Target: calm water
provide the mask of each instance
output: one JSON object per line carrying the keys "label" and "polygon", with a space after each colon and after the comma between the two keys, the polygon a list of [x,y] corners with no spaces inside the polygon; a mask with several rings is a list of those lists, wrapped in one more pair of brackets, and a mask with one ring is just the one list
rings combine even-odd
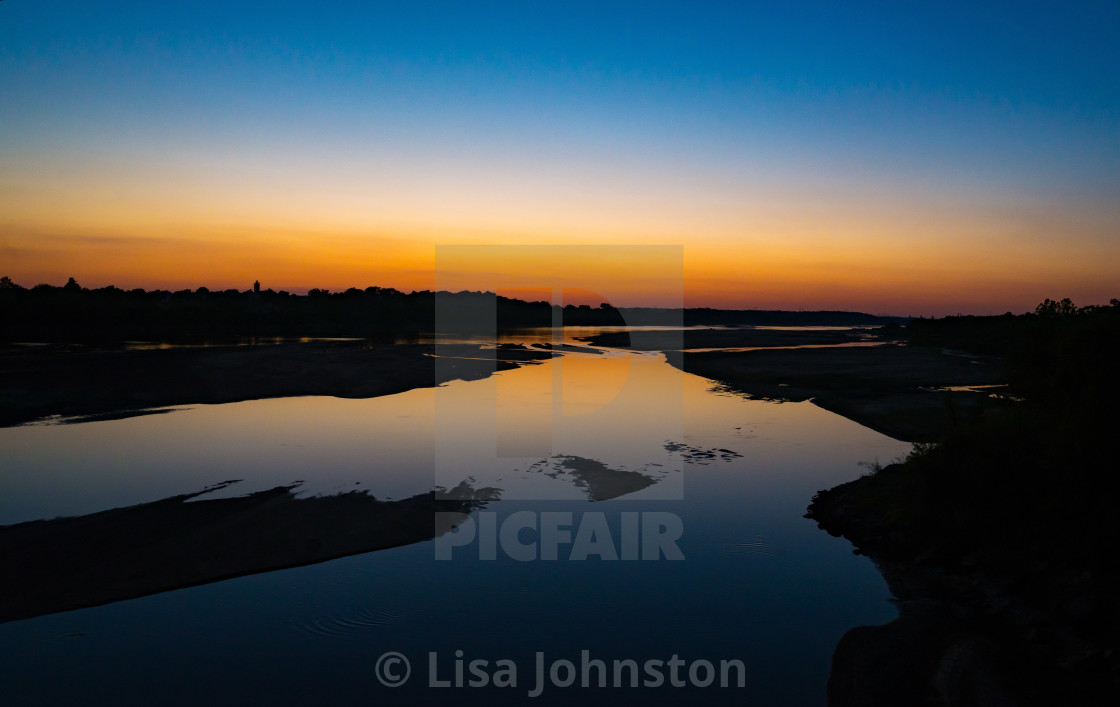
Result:
{"label": "calm water", "polygon": [[[401,499],[437,487],[500,488],[501,498],[473,516],[500,528],[514,513],[571,513],[573,537],[583,523],[605,522],[616,550],[631,513],[667,513],[680,520],[682,561],[571,560],[563,543],[557,560],[517,561],[498,547],[493,560],[480,559],[480,542],[453,548],[451,561],[437,561],[432,541],[111,604],[0,625],[0,692],[4,704],[324,704],[427,703],[442,699],[473,704],[600,703],[822,705],[832,650],[842,634],[854,625],[886,622],[895,616],[885,584],[870,562],[802,517],[813,492],[859,476],[858,462],[901,457],[909,447],[806,403],[768,403],[720,393],[710,381],[672,369],[659,354],[575,354],[481,379],[368,400],[309,397],[183,408],[159,415],[68,425],[36,425],[0,430],[0,524],[81,514],[192,492],[228,479],[242,479],[212,496],[238,495],[300,480],[302,496],[364,489],[382,499]],[[541,697],[527,698],[536,683],[536,655],[579,663],[584,649],[610,667],[613,660],[741,660],[745,667],[745,689],[674,687],[596,690],[546,685]],[[517,668],[517,688],[428,688],[429,653],[437,653],[439,679],[453,680],[456,650],[464,661],[511,659]],[[413,664],[409,683],[387,688],[375,678],[376,661],[386,651],[399,651]]]}

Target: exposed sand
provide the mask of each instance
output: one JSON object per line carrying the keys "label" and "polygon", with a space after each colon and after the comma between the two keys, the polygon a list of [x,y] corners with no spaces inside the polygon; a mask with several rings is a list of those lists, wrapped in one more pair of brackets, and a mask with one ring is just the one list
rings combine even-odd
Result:
{"label": "exposed sand", "polygon": [[[963,390],[947,391],[942,388],[1006,383],[1007,371],[1001,358],[957,354],[929,348],[896,344],[898,330],[825,330],[704,329],[683,331],[647,331],[610,333],[586,338],[590,344],[642,350],[662,350],[671,364],[687,372],[710,378],[731,390],[752,397],[778,401],[811,401],[816,405],[905,442],[934,441],[955,425],[967,424],[1007,404],[983,392]],[[717,348],[757,348],[749,351],[697,351],[691,349]],[[877,341],[883,346],[850,346]],[[800,346],[823,346],[819,348],[790,348]]]}
{"label": "exposed sand", "polygon": [[185,502],[201,493],[181,495],[157,501],[78,517],[43,520],[0,527],[0,566],[5,580],[0,584],[0,623],[121,600],[250,574],[316,563],[348,555],[415,543],[441,535],[482,503],[474,500],[459,500],[445,494],[428,493],[397,501],[380,501],[360,491],[325,497],[296,498],[289,485],[236,498]]}
{"label": "exposed sand", "polygon": [[371,345],[358,341],[277,344],[273,345],[178,348],[158,350],[90,350],[61,347],[7,349],[0,354],[0,425],[7,426],[50,416],[123,415],[149,408],[198,403],[224,403],[255,399],[309,395],[366,398],[436,385],[455,379],[476,379],[529,362],[550,358],[552,353],[511,346],[487,351],[476,345],[439,346],[441,356],[447,356],[437,368],[432,345]]}
{"label": "exposed sand", "polygon": [[896,439],[915,442],[936,440],[953,426],[1004,405],[981,392],[934,390],[948,386],[964,386],[1003,383],[1007,373],[1001,360],[988,357],[959,356],[919,347],[887,345],[878,347],[763,350],[739,352],[704,352],[668,353],[669,362],[685,371],[718,381],[730,389],[758,398],[789,401],[812,400],[815,404]]}

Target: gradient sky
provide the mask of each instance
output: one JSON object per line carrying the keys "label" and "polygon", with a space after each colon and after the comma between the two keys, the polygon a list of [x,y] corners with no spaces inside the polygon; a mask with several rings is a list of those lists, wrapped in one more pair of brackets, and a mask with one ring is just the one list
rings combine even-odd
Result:
{"label": "gradient sky", "polygon": [[[856,310],[904,315],[1025,311],[1047,297],[1101,304],[1120,293],[1120,5],[1112,3],[936,3],[917,10],[904,3],[594,3],[154,2],[0,1],[0,272],[26,286],[74,277],[85,286],[247,288],[255,278],[276,290],[381,285],[407,290],[433,288],[436,245],[683,245],[685,302],[690,306]],[[493,290],[492,273],[517,274],[516,263],[493,262],[482,272],[455,281]],[[614,304],[667,304],[637,286]]]}

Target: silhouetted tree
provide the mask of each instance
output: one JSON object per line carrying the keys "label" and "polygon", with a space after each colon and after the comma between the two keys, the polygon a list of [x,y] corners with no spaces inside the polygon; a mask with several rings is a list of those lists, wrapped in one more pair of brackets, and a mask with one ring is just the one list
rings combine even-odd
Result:
{"label": "silhouetted tree", "polygon": [[1055,301],[1047,298],[1035,308],[1035,314],[1042,316],[1071,316],[1077,314],[1079,310],[1074,304],[1070,298],[1065,298],[1060,301]]}

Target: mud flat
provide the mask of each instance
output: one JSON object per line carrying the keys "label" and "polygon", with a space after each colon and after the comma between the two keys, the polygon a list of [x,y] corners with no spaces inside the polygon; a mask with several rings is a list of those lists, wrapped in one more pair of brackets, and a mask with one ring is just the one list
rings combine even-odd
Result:
{"label": "mud flat", "polygon": [[935,441],[959,424],[975,422],[1007,403],[992,396],[990,390],[963,390],[975,386],[999,386],[1008,380],[1004,359],[900,344],[898,328],[856,329],[775,329],[729,328],[684,330],[642,330],[606,333],[581,339],[591,345],[664,352],[669,363],[682,370],[714,380],[728,390],[754,398],[781,401],[811,401],[821,407],[900,440],[915,442]]}
{"label": "mud flat", "polygon": [[983,391],[945,389],[998,384],[1006,381],[1006,369],[1000,358],[951,354],[933,349],[886,344],[873,347],[836,347],[725,352],[666,352],[669,362],[682,370],[715,380],[728,389],[751,397],[779,401],[813,401],[816,405],[895,438],[916,443],[939,439],[947,430],[1006,406]]}
{"label": "mud flat", "polygon": [[367,398],[437,385],[452,380],[485,378],[494,372],[549,358],[554,354],[511,345],[488,350],[476,345],[440,345],[441,364],[435,366],[435,346],[412,344],[397,345],[344,341],[245,346],[190,347],[149,350],[116,350],[66,346],[8,347],[0,353],[0,425],[7,426],[50,416],[128,416],[152,408],[189,404],[214,404],[266,398],[312,395]]}
{"label": "mud flat", "polygon": [[450,531],[452,522],[484,504],[477,493],[428,493],[397,501],[382,501],[360,491],[324,497],[296,498],[293,486],[283,486],[237,498],[190,500],[228,484],[221,484],[205,491],[78,517],[41,520],[0,527],[0,564],[5,578],[0,587],[0,623],[112,602],[251,574],[316,563],[344,556],[421,542]]}

